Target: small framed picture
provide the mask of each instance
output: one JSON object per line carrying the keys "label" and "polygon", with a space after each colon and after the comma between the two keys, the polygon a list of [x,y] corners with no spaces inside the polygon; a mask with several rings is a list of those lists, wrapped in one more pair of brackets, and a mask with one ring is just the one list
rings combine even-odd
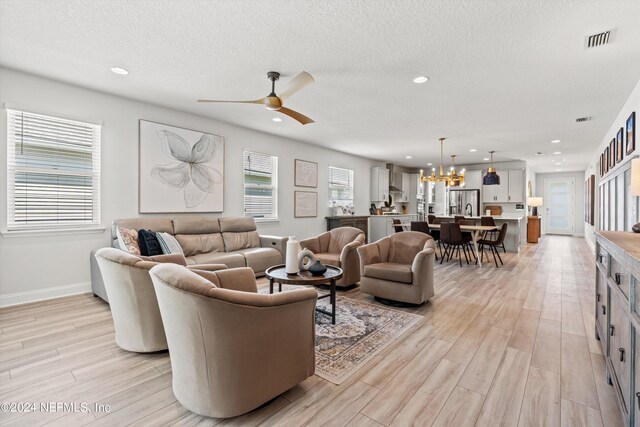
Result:
{"label": "small framed picture", "polygon": [[300,218],[317,217],[317,192],[301,191],[294,191],[294,218]]}
{"label": "small framed picture", "polygon": [[621,127],[616,135],[616,164],[621,163],[624,157],[624,148],[623,139],[624,129],[622,128]]}
{"label": "small framed picture", "polygon": [[616,162],[616,140],[612,139],[609,145],[609,169],[611,169],[615,166]]}
{"label": "small framed picture", "polygon": [[317,188],[318,174],[318,163],[297,159],[295,159],[294,166],[294,179],[295,177],[294,185],[298,187],[302,187]]}
{"label": "small framed picture", "polygon": [[635,150],[635,112],[632,112],[626,122],[626,154],[629,155]]}
{"label": "small framed picture", "polygon": [[604,174],[604,155],[605,154],[601,153],[599,163],[599,170],[600,176],[601,178]]}
{"label": "small framed picture", "polygon": [[609,147],[606,147],[604,153],[603,152],[604,158],[604,173],[606,174],[609,170],[609,163],[610,165],[609,156]]}

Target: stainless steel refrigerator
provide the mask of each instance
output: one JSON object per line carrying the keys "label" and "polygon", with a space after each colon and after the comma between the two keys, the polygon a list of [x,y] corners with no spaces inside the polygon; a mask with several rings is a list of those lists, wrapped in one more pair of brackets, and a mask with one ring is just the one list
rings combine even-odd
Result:
{"label": "stainless steel refrigerator", "polygon": [[480,199],[479,190],[475,189],[458,189],[450,188],[449,193],[449,215],[480,216]]}

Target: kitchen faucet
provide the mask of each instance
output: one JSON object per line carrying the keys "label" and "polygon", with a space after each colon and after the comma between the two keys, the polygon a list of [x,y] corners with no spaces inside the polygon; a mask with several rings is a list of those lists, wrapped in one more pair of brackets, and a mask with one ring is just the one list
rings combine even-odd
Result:
{"label": "kitchen faucet", "polygon": [[473,212],[472,211],[472,207],[471,203],[467,203],[465,207],[465,215],[472,216]]}

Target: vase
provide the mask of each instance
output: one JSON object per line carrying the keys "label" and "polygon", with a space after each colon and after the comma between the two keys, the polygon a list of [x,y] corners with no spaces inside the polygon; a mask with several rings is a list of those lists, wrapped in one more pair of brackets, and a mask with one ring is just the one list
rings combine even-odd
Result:
{"label": "vase", "polygon": [[327,267],[320,262],[320,260],[316,260],[316,262],[309,267],[309,272],[314,276],[318,276],[322,275],[327,271]]}
{"label": "vase", "polygon": [[295,275],[299,273],[297,256],[300,247],[299,242],[295,240],[295,236],[289,236],[286,246],[285,268],[286,274],[291,275]]}

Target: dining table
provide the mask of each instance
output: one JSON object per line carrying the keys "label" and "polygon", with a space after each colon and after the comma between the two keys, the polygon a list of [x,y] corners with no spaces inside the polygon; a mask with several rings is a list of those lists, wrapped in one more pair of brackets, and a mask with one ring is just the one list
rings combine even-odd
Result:
{"label": "dining table", "polygon": [[[460,225],[461,232],[462,231],[470,232],[472,239],[474,251],[477,259],[478,265],[480,268],[482,265],[481,257],[480,255],[477,241],[487,232],[492,231],[498,230],[496,226],[468,225]],[[410,222],[404,222],[397,224],[393,224],[396,226],[401,226],[405,230],[410,230],[411,224]],[[440,223],[436,224],[429,224],[429,228],[436,230],[440,230]]]}

